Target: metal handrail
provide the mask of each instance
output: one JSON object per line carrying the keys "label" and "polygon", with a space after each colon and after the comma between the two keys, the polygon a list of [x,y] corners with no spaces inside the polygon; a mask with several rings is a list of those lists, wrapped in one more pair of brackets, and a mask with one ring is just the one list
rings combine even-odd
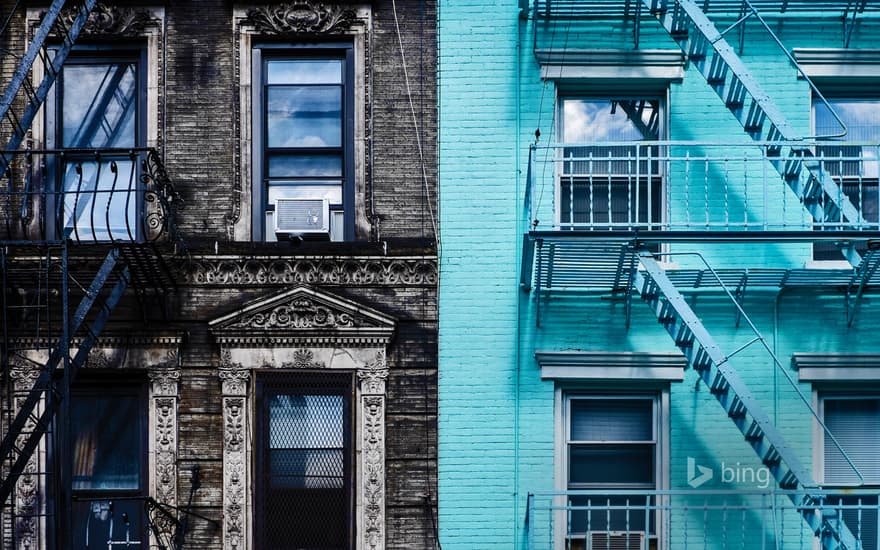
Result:
{"label": "metal handrail", "polygon": [[763,347],[772,359],[775,365],[781,372],[823,430],[824,434],[828,436],[843,456],[847,463],[859,479],[859,485],[864,485],[865,479],[861,472],[826,425],[812,405],[811,400],[807,398],[787,371],[739,302],[718,274],[701,253],[697,252],[660,252],[651,254],[655,257],[695,256],[702,262],[715,279],[720,287],[734,305],[741,319],[745,320],[756,337],[733,352],[725,355],[725,361],[742,351],[756,342],[760,342]]}

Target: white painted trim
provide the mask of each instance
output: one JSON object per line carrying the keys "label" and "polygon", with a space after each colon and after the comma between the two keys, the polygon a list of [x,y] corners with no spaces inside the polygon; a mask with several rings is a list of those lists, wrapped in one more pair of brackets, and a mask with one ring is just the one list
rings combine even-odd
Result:
{"label": "white painted trim", "polygon": [[826,49],[794,48],[793,53],[796,60],[808,77],[813,78],[880,78],[880,49],[838,49],[830,48]]}
{"label": "white painted trim", "polygon": [[627,380],[632,381],[683,381],[686,359],[679,353],[603,352],[596,351],[586,352],[563,351],[559,352],[547,352],[539,351],[534,354],[541,371],[541,379],[563,380],[572,381],[579,380],[602,381]]}

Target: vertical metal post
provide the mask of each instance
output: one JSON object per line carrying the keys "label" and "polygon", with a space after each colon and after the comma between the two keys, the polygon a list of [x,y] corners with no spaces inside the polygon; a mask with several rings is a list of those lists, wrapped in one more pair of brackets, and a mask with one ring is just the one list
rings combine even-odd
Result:
{"label": "vertical metal post", "polygon": [[542,255],[543,239],[537,239],[536,242],[537,251],[536,255],[536,278],[535,295],[536,305],[535,326],[540,327],[541,290],[542,268]]}

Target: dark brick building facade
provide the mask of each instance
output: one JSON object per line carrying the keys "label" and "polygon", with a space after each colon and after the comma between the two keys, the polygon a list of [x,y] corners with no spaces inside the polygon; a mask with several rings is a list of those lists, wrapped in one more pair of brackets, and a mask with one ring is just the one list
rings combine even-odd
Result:
{"label": "dark brick building facade", "polygon": [[[264,3],[196,0],[171,2],[65,3],[12,102],[1,133],[12,146],[3,157],[3,351],[3,501],[2,548],[104,548],[109,542],[140,541],[140,548],[435,548],[437,330],[435,2],[428,0]],[[60,3],[0,3],[10,18],[3,36],[2,82],[12,83],[30,42],[41,41],[41,23]],[[16,124],[33,102],[40,106],[24,134]],[[44,99],[34,91],[46,74],[55,81]],[[53,71],[53,57],[66,60]]]}

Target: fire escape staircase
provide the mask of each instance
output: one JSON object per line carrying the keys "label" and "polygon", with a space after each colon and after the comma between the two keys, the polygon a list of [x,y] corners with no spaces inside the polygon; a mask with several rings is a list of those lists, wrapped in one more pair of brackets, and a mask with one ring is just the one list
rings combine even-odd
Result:
{"label": "fire escape staircase", "polygon": [[[777,158],[772,164],[818,224],[843,225],[854,228],[864,225],[864,219],[831,176],[824,171],[820,161],[809,147],[788,147],[766,144],[766,142],[797,141],[801,139],[771,97],[760,85],[730,44],[723,37],[734,25],[722,33],[693,0],[642,0],[643,5],[652,13],[702,75],[753,140],[764,143],[768,156]],[[856,268],[860,265],[862,257],[853,244],[841,244],[840,248],[845,258]],[[758,13],[753,11],[738,22]]]}
{"label": "fire escape staircase", "polygon": [[641,252],[638,257],[642,268],[633,271],[633,285],[643,301],[648,304],[660,322],[687,359],[688,365],[694,369],[763,463],[770,471],[781,489],[792,491],[788,496],[824,549],[853,550],[860,548],[858,541],[842,520],[840,512],[827,505],[822,496],[810,495],[818,486],[751,392],[729,360],[734,354],[762,338],[755,328],[756,338],[733,353],[726,355],[719,346],[650,252]]}
{"label": "fire escape staircase", "polygon": [[[0,507],[7,503],[42,439],[50,430],[77,372],[85,363],[113,311],[129,287],[133,287],[142,306],[154,295],[158,297],[175,284],[170,270],[153,242],[144,243],[113,240],[90,285],[80,287],[82,297],[73,315],[64,321],[62,335],[53,343],[32,387],[20,401],[16,410],[4,411],[9,419],[0,444]],[[52,0],[24,55],[17,59],[18,64],[0,99],[0,135],[8,137],[5,152],[15,152],[22,144],[40,108],[46,99],[96,4],[96,0]],[[75,224],[63,230],[59,246],[64,249],[63,278],[67,279],[67,241],[80,241]],[[163,168],[160,172],[149,172],[164,191],[174,194]],[[31,75],[38,58],[43,66],[43,77],[36,86],[31,81]],[[101,112],[112,99],[124,110],[131,107],[115,97],[104,97],[96,109]],[[0,151],[0,173],[8,173],[12,161]],[[45,45],[50,37],[58,40],[50,55]],[[14,12],[7,19],[0,34],[9,31]],[[95,116],[92,124],[107,124],[103,117]],[[7,289],[4,252],[4,294]]]}
{"label": "fire escape staircase", "polygon": [[[54,347],[33,386],[18,408],[0,445],[0,463],[4,466],[2,482],[0,486],[0,503],[6,502],[24,471],[41,438],[48,432],[61,403],[66,397],[66,390],[74,379],[79,368],[86,362],[89,352],[95,344],[111,313],[120,300],[130,282],[130,270],[121,259],[119,250],[114,248],[107,255],[93,281],[84,291],[84,295],[68,324],[67,333],[62,336]],[[71,342],[78,342],[76,352],[71,356],[70,346]]]}

